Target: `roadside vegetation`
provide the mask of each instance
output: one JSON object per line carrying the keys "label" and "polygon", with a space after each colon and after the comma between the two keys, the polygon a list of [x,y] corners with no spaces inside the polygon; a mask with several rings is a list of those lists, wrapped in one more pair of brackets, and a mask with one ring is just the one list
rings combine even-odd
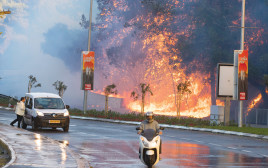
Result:
{"label": "roadside vegetation", "polygon": [[[247,126],[244,125],[242,128],[239,128],[236,123],[232,122],[231,121],[229,126],[223,126],[222,124],[217,126],[212,126],[210,125],[210,121],[207,119],[202,119],[190,117],[184,118],[186,117],[182,117],[181,116],[179,120],[176,116],[171,116],[155,115],[154,118],[157,121],[161,124],[178,125],[182,126],[195,127],[203,128],[216,129],[224,130],[229,131],[233,131],[247,133],[262,135],[268,135],[268,129],[266,128],[258,128]],[[122,113],[112,111],[108,111],[108,116],[105,112],[105,111],[89,110],[88,110],[85,115],[82,110],[76,109],[69,109],[70,115],[76,116],[91,117],[109,119],[119,120],[130,121],[135,121],[140,122],[144,120],[145,118],[143,114],[139,113],[133,113],[135,112],[122,114]]]}
{"label": "roadside vegetation", "polygon": [[[70,109],[70,114],[76,116],[80,116],[91,117],[102,118],[119,120],[132,121],[136,121],[140,122],[144,120],[145,119],[144,114],[131,112],[133,113],[127,113],[123,114],[118,112],[110,111],[109,111],[107,116],[105,112],[106,111],[88,110],[85,115],[82,110],[76,109]],[[186,118],[180,117],[182,118],[178,119],[175,117],[159,115],[155,115],[154,118],[156,120],[161,124],[181,125],[186,126],[209,126],[209,121],[195,118]]]}
{"label": "roadside vegetation", "polygon": [[0,167],[2,167],[8,163],[10,159],[10,158],[7,152],[2,148],[1,147],[1,142],[0,144]]}
{"label": "roadside vegetation", "polygon": [[14,98],[0,94],[0,106],[9,107],[7,106],[14,107],[14,105],[16,105],[18,100],[16,99],[18,98]]}

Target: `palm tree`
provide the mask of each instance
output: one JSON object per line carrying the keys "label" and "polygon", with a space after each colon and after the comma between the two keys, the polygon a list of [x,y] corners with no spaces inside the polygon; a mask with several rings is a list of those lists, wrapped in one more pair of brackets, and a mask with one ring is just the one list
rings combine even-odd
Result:
{"label": "palm tree", "polygon": [[179,83],[177,87],[178,91],[178,100],[179,102],[177,104],[177,118],[180,118],[180,107],[181,101],[184,95],[184,94],[188,94],[187,95],[192,93],[191,90],[190,91],[188,87],[192,84],[188,81],[186,81],[184,82]]}
{"label": "palm tree", "polygon": [[28,89],[28,93],[32,92],[31,91],[31,88],[34,87],[34,88],[39,87],[41,87],[41,84],[40,83],[36,84],[35,84],[37,81],[36,77],[35,77],[32,75],[31,75],[27,78],[29,78]]}
{"label": "palm tree", "polygon": [[60,97],[63,97],[64,92],[66,91],[67,87],[62,81],[60,81],[56,80],[58,81],[54,82],[55,83],[51,85],[55,86],[56,91],[57,90]]}
{"label": "palm tree", "polygon": [[114,84],[106,86],[104,90],[105,94],[105,112],[107,117],[108,113],[108,101],[109,95],[114,94],[116,95],[117,94],[117,90],[116,89],[115,90],[116,86],[117,85]]}
{"label": "palm tree", "polygon": [[[152,92],[149,84],[141,83],[140,82],[141,92],[142,98],[141,113],[144,113],[145,97],[147,92],[149,92],[152,96],[153,94]],[[131,93],[131,98],[132,96],[134,100],[137,100],[139,96],[139,94],[138,94],[134,91],[132,92]]]}
{"label": "palm tree", "polygon": [[268,92],[268,75],[266,74],[265,73],[263,80],[264,78],[265,90],[267,94]]}

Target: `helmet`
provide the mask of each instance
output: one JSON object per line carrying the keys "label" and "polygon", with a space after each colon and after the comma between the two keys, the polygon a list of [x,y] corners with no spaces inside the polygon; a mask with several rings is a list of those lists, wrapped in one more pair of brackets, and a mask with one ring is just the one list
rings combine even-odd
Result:
{"label": "helmet", "polygon": [[153,117],[154,116],[153,112],[146,112],[146,117],[151,116]]}
{"label": "helmet", "polygon": [[153,112],[146,112],[146,115],[145,113],[146,118],[149,123],[153,122],[153,116],[154,116]]}

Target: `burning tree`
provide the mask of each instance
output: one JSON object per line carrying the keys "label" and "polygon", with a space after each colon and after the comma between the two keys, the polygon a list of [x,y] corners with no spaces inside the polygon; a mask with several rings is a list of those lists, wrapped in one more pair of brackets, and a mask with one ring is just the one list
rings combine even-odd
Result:
{"label": "burning tree", "polygon": [[[182,82],[177,85],[178,95],[177,111],[177,118],[180,118],[180,107],[182,99],[185,94],[187,95],[192,93],[190,89],[189,90],[189,86],[192,84],[188,81],[184,81],[186,82]],[[188,96],[187,97],[188,99]]]}
{"label": "burning tree", "polygon": [[60,97],[63,97],[64,92],[66,91],[67,87],[62,81],[58,81],[58,80],[52,84],[58,92],[58,93]]}
{"label": "burning tree", "polygon": [[36,84],[37,82],[36,76],[35,78],[33,75],[31,75],[27,78],[29,78],[28,89],[28,93],[32,92],[31,91],[31,88],[34,87],[34,88],[39,87],[41,87],[41,83]]}
{"label": "burning tree", "polygon": [[111,85],[106,86],[104,90],[105,94],[105,112],[107,116],[108,114],[108,101],[109,95],[114,94],[116,95],[117,94],[117,90],[116,89],[115,90],[116,86],[115,84],[111,84]]}
{"label": "burning tree", "polygon": [[[141,104],[141,112],[143,115],[144,111],[145,99],[146,93],[151,93],[149,94],[153,95],[153,92],[152,92],[149,84],[141,83],[140,82],[141,94],[142,99]],[[132,96],[134,100],[137,100],[139,98],[139,94],[138,94],[134,91],[132,92],[131,93],[131,98]]]}

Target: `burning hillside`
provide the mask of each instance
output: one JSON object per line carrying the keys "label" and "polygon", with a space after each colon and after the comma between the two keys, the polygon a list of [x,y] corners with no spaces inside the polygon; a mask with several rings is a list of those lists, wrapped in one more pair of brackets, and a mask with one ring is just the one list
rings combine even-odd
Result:
{"label": "burning hillside", "polygon": [[[215,93],[215,88],[216,64],[219,62],[232,62],[233,50],[239,48],[239,40],[240,30],[231,30],[229,24],[235,24],[239,23],[240,8],[240,1],[234,2],[210,1],[190,0],[139,0],[135,1],[131,0],[97,0],[100,12],[98,16],[97,21],[94,25],[94,40],[93,49],[96,53],[96,89],[100,91],[106,86],[114,82],[119,90],[120,97],[124,97],[127,104],[127,108],[132,111],[140,111],[140,101],[134,101],[129,97],[132,90],[139,92],[139,83],[145,83],[150,84],[153,96],[146,95],[145,111],[153,111],[158,114],[172,115],[176,115],[176,105],[178,102],[178,96],[177,85],[182,82],[189,81],[190,85],[191,94],[185,94],[181,101],[181,116],[205,117],[209,115],[210,104],[216,104]],[[261,40],[264,29],[248,32],[247,45],[253,55],[253,51],[250,46],[255,45],[262,45],[267,42]],[[246,21],[253,22],[257,26],[261,22],[254,22],[249,13]],[[235,11],[232,7],[234,6],[238,7]]]}

